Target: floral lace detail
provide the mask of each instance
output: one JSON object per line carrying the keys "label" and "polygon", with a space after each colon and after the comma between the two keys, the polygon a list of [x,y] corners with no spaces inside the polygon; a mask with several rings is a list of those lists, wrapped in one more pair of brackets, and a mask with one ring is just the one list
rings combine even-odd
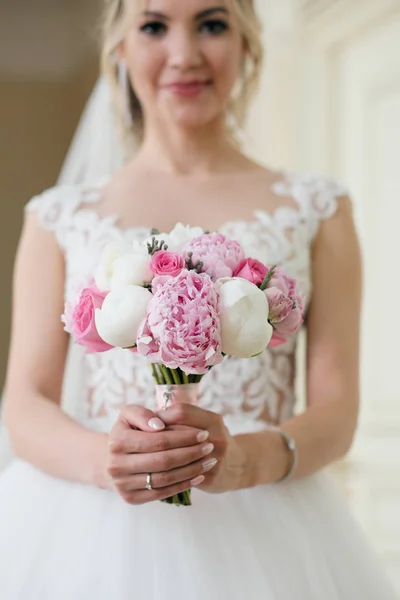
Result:
{"label": "floral lace detail", "polygon": [[[261,209],[255,212],[253,221],[228,221],[220,228],[221,232],[241,242],[248,252],[266,262],[280,265],[292,276],[298,279],[307,307],[311,293],[310,266],[310,249],[321,220],[330,218],[336,211],[338,198],[346,194],[345,189],[334,181],[322,176],[285,173],[272,189],[276,195],[293,199],[297,206],[282,205],[272,214]],[[293,414],[295,402],[294,388],[296,335],[285,344],[275,349],[267,349],[261,356],[248,360],[227,358],[208,373],[201,382],[199,405],[223,415],[228,427],[234,432],[264,428],[267,422],[279,423],[287,419]],[[27,206],[28,210],[36,212],[43,226],[53,232],[65,255],[66,267],[65,298],[69,299],[76,289],[85,283],[93,272],[105,244],[112,240],[144,240],[149,234],[150,228],[135,228],[123,229],[118,226],[118,215],[101,217],[96,213],[95,204],[100,199],[102,186],[98,185],[91,187],[77,186],[54,188],[33,199]],[[86,426],[107,432],[114,423],[122,406],[133,403],[151,408],[155,406],[153,382],[149,366],[144,358],[121,349],[115,349],[103,354],[85,354],[83,359],[84,383],[83,404],[79,407],[80,419]]]}

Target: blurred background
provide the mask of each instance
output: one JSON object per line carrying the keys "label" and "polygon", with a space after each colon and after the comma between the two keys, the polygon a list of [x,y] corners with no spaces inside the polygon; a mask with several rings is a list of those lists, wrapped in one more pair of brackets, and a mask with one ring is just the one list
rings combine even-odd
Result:
{"label": "blurred background", "polygon": [[[268,54],[264,76],[259,95],[250,115],[246,137],[247,151],[256,158],[273,167],[322,172],[336,177],[347,185],[353,198],[355,215],[364,255],[365,300],[363,310],[362,368],[362,410],[357,440],[349,457],[332,468],[349,499],[352,509],[373,543],[388,572],[400,590],[400,392],[398,360],[400,356],[400,323],[388,310],[400,295],[400,278],[396,281],[400,245],[400,0],[258,0]],[[12,265],[22,222],[23,207],[29,198],[54,184],[86,101],[98,76],[98,24],[100,0],[0,0],[0,267],[3,292],[0,297],[0,381],[4,381],[9,335]]]}

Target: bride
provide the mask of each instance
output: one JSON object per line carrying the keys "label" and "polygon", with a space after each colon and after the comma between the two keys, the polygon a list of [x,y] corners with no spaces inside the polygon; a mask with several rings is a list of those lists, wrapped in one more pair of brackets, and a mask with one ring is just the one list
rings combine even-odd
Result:
{"label": "bride", "polygon": [[[262,60],[259,26],[251,0],[109,0],[105,1],[103,67],[111,85],[127,152],[123,166],[110,178],[103,164],[91,183],[57,186],[29,202],[15,266],[12,336],[6,387],[5,421],[17,459],[0,476],[0,596],[2,600],[173,600],[261,599],[276,600],[392,600],[396,596],[324,468],[348,452],[357,425],[360,291],[360,258],[349,198],[338,184],[321,176],[305,176],[266,169],[244,157],[233,137],[234,123],[240,123],[259,77]],[[73,350],[76,368],[65,370],[69,340],[59,320],[65,302],[92,273],[105,243],[146,240],[152,227],[168,231],[178,221],[220,231],[253,248],[254,256],[280,265],[300,283],[307,304],[307,410],[294,416],[295,337],[251,360],[228,359],[203,378],[197,406],[179,405],[157,413],[149,367],[141,357],[120,349],[93,355]],[[193,487],[193,507],[177,509],[158,500]],[[108,139],[100,136],[89,152],[117,160]],[[59,408],[66,386],[76,408],[72,418]],[[96,122],[98,135],[104,124],[100,114]]]}

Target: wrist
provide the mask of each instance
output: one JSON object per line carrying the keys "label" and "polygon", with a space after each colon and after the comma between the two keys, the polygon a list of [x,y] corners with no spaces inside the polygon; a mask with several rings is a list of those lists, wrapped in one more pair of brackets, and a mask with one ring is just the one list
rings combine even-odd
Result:
{"label": "wrist", "polygon": [[244,454],[246,463],[245,474],[245,485],[242,487],[252,487],[279,482],[289,471],[292,463],[292,455],[281,435],[277,432],[272,430],[261,431],[261,432],[239,435],[235,437]]}
{"label": "wrist", "polygon": [[106,469],[108,450],[108,434],[93,432],[93,437],[90,443],[90,467],[89,484],[95,487],[103,489],[110,489],[110,483],[107,477]]}

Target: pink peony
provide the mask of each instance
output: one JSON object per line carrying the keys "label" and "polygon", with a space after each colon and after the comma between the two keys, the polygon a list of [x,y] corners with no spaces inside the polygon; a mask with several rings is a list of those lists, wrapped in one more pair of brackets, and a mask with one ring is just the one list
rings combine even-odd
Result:
{"label": "pink peony", "polygon": [[296,333],[300,328],[303,322],[303,312],[304,308],[302,298],[298,288],[298,284],[296,280],[290,277],[277,268],[265,292],[268,299],[270,310],[269,320],[273,324],[277,334],[284,337]]}
{"label": "pink peony", "polygon": [[249,258],[250,259],[243,259],[239,264],[233,274],[234,277],[239,277],[245,279],[250,282],[258,286],[263,282],[268,272],[268,268],[259,261],[258,260]]}
{"label": "pink peony", "polygon": [[285,336],[296,333],[300,328],[303,322],[303,313],[301,307],[297,305],[293,305],[295,306],[287,317],[279,323],[276,324],[275,327],[278,334]]}
{"label": "pink peony", "polygon": [[285,343],[286,343],[287,339],[284,337],[280,335],[275,331],[274,332],[270,341],[269,346],[270,347],[272,348],[280,346]]}
{"label": "pink peony", "polygon": [[269,308],[269,319],[270,323],[275,325],[280,322],[287,318],[292,310],[293,306],[293,300],[287,295],[277,287],[268,287],[265,291],[268,300]]}
{"label": "pink peony", "polygon": [[176,277],[185,267],[185,263],[183,257],[175,253],[166,251],[159,251],[154,253],[151,260],[150,265],[150,270],[157,276],[168,275],[166,276]]}
{"label": "pink peony", "polygon": [[179,367],[187,374],[205,374],[209,367],[222,362],[220,327],[218,313],[218,294],[209,276],[192,271],[184,270],[175,278],[166,281],[164,277],[159,285],[157,276],[154,281],[155,293],[149,303],[147,315],[139,328],[137,342],[138,352],[147,357],[151,363],[161,363],[170,368],[175,369]]}
{"label": "pink peony", "polygon": [[91,352],[104,352],[113,348],[108,344],[99,336],[95,323],[95,309],[101,309],[105,298],[109,292],[101,292],[94,284],[89,287],[83,288],[80,293],[76,304],[66,303],[65,312],[62,319],[65,324],[65,330],[70,333],[76,343],[85,347]]}
{"label": "pink peony", "polygon": [[185,245],[181,252],[184,258],[187,258],[188,253],[192,253],[192,261],[195,265],[199,261],[203,262],[203,267],[202,271],[207,274],[215,281],[220,278],[227,277],[231,277],[241,261],[245,258],[244,251],[238,242],[230,239],[219,233],[211,233],[195,238]]}
{"label": "pink peony", "polygon": [[276,288],[280,290],[284,295],[289,295],[290,283],[288,276],[284,273],[278,268],[275,269],[274,273],[268,285],[268,288]]}

